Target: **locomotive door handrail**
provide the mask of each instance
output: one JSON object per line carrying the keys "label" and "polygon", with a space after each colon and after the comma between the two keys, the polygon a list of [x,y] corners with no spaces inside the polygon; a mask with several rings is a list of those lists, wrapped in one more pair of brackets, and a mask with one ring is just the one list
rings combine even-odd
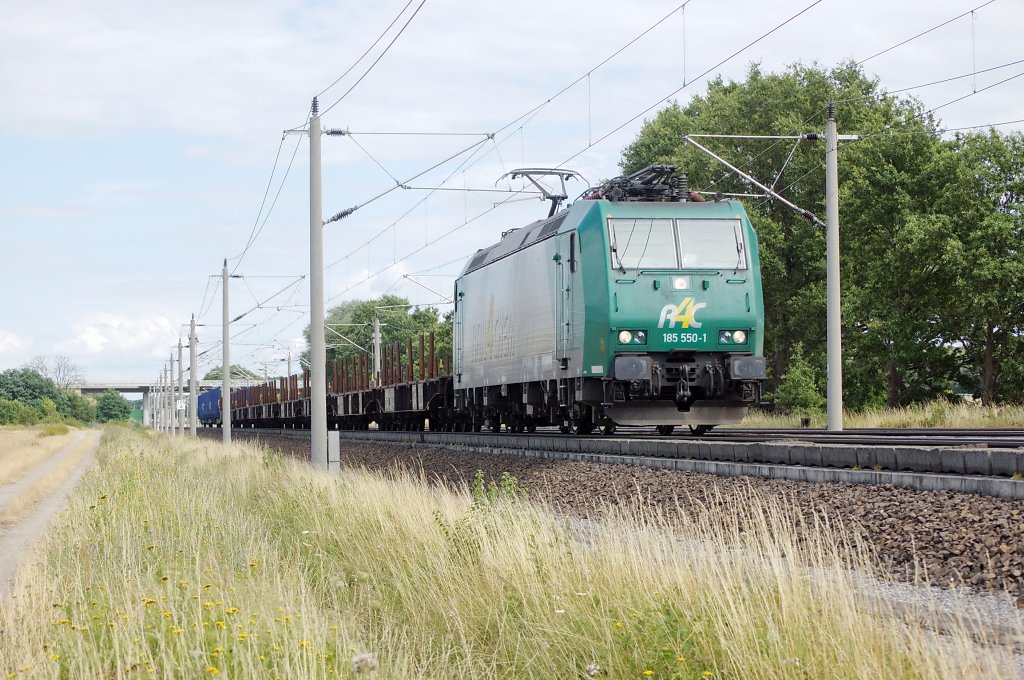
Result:
{"label": "locomotive door handrail", "polygon": [[456,384],[460,383],[463,370],[464,334],[464,306],[462,299],[465,293],[458,290],[457,284],[454,298],[455,312],[453,322],[453,344],[456,349],[453,353],[453,358],[452,375]]}

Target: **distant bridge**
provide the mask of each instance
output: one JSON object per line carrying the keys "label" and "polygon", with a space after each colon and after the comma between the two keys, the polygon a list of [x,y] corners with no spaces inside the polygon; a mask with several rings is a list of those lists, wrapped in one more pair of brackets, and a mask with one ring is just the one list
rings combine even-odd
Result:
{"label": "distant bridge", "polygon": [[[110,389],[122,394],[142,393],[143,406],[143,425],[152,425],[152,417],[150,400],[152,393],[158,390],[160,386],[150,383],[130,382],[91,382],[71,385],[68,389],[80,394],[100,394]],[[202,380],[197,383],[199,393],[223,386],[223,380],[217,380]],[[232,386],[244,386],[258,383],[260,381],[249,381],[232,379]],[[183,396],[190,394],[189,384],[186,379],[182,387]],[[173,392],[177,395],[177,387]]]}
{"label": "distant bridge", "polygon": [[[145,395],[158,387],[151,383],[127,382],[96,382],[71,385],[69,389],[80,394],[99,394],[111,389],[120,393],[141,393]],[[223,386],[221,380],[204,380],[198,382],[199,392]],[[187,379],[183,385],[185,394],[189,392],[189,384]],[[232,384],[238,384],[239,381],[232,380]]]}

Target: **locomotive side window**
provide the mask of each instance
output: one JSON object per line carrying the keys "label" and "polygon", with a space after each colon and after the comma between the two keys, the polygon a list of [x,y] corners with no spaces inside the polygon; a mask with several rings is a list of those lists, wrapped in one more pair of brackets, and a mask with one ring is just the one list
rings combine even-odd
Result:
{"label": "locomotive side window", "polygon": [[609,218],[609,239],[611,246],[611,264],[614,269],[678,269],[673,221],[669,219],[631,218]]}
{"label": "locomotive side window", "polygon": [[678,219],[677,224],[683,269],[725,269],[738,270],[747,268],[746,252],[740,220],[724,219]]}

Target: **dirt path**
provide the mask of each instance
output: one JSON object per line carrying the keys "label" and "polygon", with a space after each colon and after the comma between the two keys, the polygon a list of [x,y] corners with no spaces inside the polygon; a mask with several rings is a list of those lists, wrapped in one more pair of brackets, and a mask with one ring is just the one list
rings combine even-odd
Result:
{"label": "dirt path", "polygon": [[0,532],[0,603],[8,597],[18,570],[31,554],[32,547],[43,535],[51,519],[64,507],[68,496],[84,473],[94,461],[101,435],[100,431],[89,431],[82,434],[62,449],[32,470],[17,482],[0,488],[0,509],[7,506],[21,492],[30,488],[76,449],[84,438],[89,438],[88,449],[80,462],[61,485],[52,491],[34,506],[30,515]]}

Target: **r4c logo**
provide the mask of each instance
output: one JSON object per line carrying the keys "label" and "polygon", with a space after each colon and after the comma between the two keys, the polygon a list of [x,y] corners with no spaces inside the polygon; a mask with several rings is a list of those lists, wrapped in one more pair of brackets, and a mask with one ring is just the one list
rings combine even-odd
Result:
{"label": "r4c logo", "polygon": [[701,328],[702,324],[695,319],[696,312],[706,307],[706,303],[695,303],[693,297],[686,297],[678,306],[670,304],[663,307],[661,311],[658,328],[675,328],[676,323],[679,322],[682,328]]}

